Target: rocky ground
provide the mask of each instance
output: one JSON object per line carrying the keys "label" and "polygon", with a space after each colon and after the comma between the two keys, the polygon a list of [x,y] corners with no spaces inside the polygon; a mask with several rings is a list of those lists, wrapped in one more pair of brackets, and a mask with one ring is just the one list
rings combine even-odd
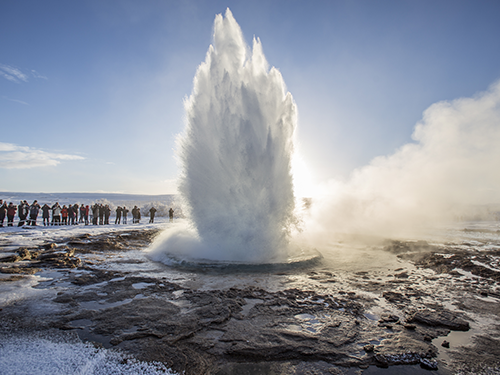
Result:
{"label": "rocky ground", "polygon": [[[87,234],[14,250],[0,260],[0,285],[19,282],[36,274],[45,280],[33,286],[43,294],[14,300],[1,306],[0,317],[2,334],[57,330],[79,333],[80,338],[108,348],[116,348],[144,361],[159,361],[176,371],[188,374],[343,374],[377,373],[384,367],[383,373],[416,373],[434,370],[438,373],[500,373],[500,242],[468,243],[432,245],[426,242],[384,241],[370,247],[369,252],[391,260],[390,266],[357,270],[334,269],[327,257],[317,264],[287,270],[279,269],[248,273],[236,270],[170,270],[164,265],[149,266],[152,262],[136,250],[145,249],[158,230],[138,230],[94,235]],[[252,282],[216,284],[223,278],[261,280]],[[337,245],[340,251],[352,246],[343,242]]]}

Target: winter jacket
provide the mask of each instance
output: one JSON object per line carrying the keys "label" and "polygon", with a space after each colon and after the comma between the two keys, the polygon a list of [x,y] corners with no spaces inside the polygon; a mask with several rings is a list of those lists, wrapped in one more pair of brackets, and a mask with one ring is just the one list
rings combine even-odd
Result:
{"label": "winter jacket", "polygon": [[53,216],[60,216],[61,214],[61,210],[63,209],[59,206],[53,206],[52,208],[53,212]]}
{"label": "winter jacket", "polygon": [[49,214],[50,208],[46,203],[42,208],[42,217],[48,219],[50,217]]}
{"label": "winter jacket", "polygon": [[10,204],[7,209],[7,215],[10,216],[15,216],[16,210],[17,212],[17,207],[15,205],[11,204]]}

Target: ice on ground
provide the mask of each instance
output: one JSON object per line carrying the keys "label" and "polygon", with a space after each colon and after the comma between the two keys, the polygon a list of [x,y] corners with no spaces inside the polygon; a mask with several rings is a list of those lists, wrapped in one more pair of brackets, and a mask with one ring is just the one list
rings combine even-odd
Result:
{"label": "ice on ground", "polygon": [[0,284],[0,306],[4,306],[13,302],[17,300],[40,297],[55,294],[54,291],[43,289],[36,289],[32,287],[36,286],[40,282],[49,279],[34,275],[26,275],[24,278],[16,281],[5,283],[5,282]]}

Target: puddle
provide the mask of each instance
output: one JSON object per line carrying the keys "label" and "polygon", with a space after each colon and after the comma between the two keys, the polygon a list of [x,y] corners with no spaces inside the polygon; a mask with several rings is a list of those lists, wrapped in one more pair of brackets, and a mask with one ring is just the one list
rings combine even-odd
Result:
{"label": "puddle", "polygon": [[132,284],[132,287],[137,290],[138,289],[143,289],[149,287],[147,286],[155,285],[155,283],[151,283],[141,282],[140,283],[136,283]]}
{"label": "puddle", "polygon": [[127,304],[133,301],[133,300],[134,299],[131,298],[120,301],[114,302],[109,303],[104,300],[98,301],[92,301],[80,302],[80,306],[85,309],[90,310],[98,310],[111,308]]}
{"label": "puddle", "polygon": [[92,324],[92,321],[85,319],[79,319],[70,322],[71,326],[75,327],[77,333],[80,339],[84,342],[96,342],[102,344],[104,348],[110,348],[113,346],[110,342],[110,337],[93,333],[91,333],[89,328]]}
{"label": "puddle", "polygon": [[[446,336],[441,336],[436,338],[432,340],[433,345],[435,345],[438,349],[438,353],[437,360],[443,363],[448,364],[452,363],[449,353],[456,350],[462,346],[467,346],[472,344],[472,338],[475,333],[471,328],[469,331],[452,331]],[[450,342],[450,348],[446,348],[441,345],[445,341]]]}
{"label": "puddle", "polygon": [[374,314],[366,313],[362,314],[368,319],[373,321],[377,321],[379,320],[379,316],[378,316]]}
{"label": "puddle", "polygon": [[298,314],[293,317],[302,322],[299,324],[290,324],[285,327],[286,329],[297,332],[300,331],[306,331],[310,333],[316,333],[320,331],[326,323],[321,322],[316,316],[309,314],[303,313],[305,314]]}

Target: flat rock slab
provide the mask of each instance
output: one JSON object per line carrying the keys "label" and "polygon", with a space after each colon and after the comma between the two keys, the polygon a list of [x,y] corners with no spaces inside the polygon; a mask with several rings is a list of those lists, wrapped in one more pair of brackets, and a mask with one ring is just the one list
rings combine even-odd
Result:
{"label": "flat rock slab", "polygon": [[427,310],[417,312],[406,320],[411,323],[415,322],[434,327],[442,327],[457,331],[468,331],[470,328],[469,323],[456,315],[449,311],[444,310],[440,311],[435,311]]}

